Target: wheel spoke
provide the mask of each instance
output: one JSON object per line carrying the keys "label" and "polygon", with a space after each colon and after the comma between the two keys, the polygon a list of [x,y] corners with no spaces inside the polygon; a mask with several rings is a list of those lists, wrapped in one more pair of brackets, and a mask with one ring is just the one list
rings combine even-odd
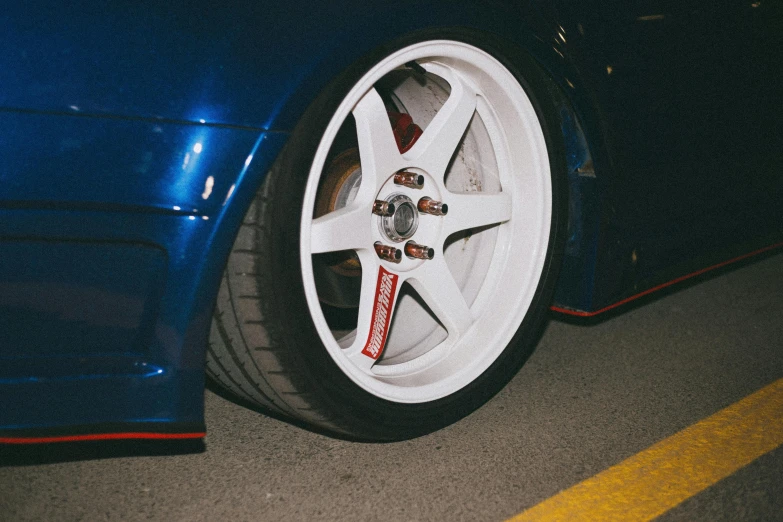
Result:
{"label": "wheel spoke", "polygon": [[490,194],[473,193],[461,194],[450,193],[444,199],[449,207],[449,212],[444,221],[446,236],[459,231],[508,221],[511,217],[512,207],[510,195],[502,193]]}
{"label": "wheel spoke", "polygon": [[[416,162],[417,165],[437,177],[442,178],[476,110],[476,94],[473,89],[449,69],[443,68],[450,74],[445,74],[452,89],[447,100],[439,110],[422,135],[406,156]],[[431,64],[429,68],[435,68],[438,73],[442,67]]]}
{"label": "wheel spoke", "polygon": [[371,368],[382,354],[387,337],[398,294],[404,278],[380,265],[374,255],[368,251],[363,251],[359,253],[362,266],[362,279],[356,337],[346,353],[349,359],[358,366],[365,369]]}
{"label": "wheel spoke", "polygon": [[443,324],[451,337],[459,338],[464,334],[473,322],[473,317],[464,297],[443,257],[442,252],[439,252],[434,259],[424,264],[419,272],[408,280],[411,285]]}
{"label": "wheel spoke", "polygon": [[337,210],[313,220],[311,234],[311,250],[313,254],[346,250],[368,249],[372,246],[371,221],[371,214],[369,206],[361,206],[354,201],[351,205]]}
{"label": "wheel spoke", "polygon": [[402,158],[396,143],[386,108],[378,92],[373,88],[366,93],[353,110],[356,126],[362,172],[362,181],[356,200],[370,202],[385,181],[395,172],[403,167]]}

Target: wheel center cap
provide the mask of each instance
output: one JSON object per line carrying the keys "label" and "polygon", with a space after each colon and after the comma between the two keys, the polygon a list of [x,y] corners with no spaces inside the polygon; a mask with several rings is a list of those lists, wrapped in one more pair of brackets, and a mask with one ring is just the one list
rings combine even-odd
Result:
{"label": "wheel center cap", "polygon": [[416,206],[412,200],[407,196],[402,194],[392,194],[385,200],[394,206],[394,212],[389,216],[380,217],[380,228],[382,233],[390,240],[394,242],[400,242],[410,238],[414,235],[418,227],[418,211]]}

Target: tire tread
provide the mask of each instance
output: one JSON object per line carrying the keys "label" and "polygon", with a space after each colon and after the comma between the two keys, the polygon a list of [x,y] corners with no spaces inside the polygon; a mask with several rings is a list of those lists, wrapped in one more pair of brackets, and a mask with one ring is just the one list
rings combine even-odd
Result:
{"label": "tire tread", "polygon": [[[261,225],[271,220],[268,194],[273,191],[277,172],[273,169],[268,175],[240,227],[238,237],[244,238],[242,248],[235,246],[230,255],[218,295],[207,357],[206,374],[219,386],[237,397],[276,414],[317,425],[337,433],[349,434],[348,430],[333,419],[319,402],[305,375],[300,371],[296,356],[269,317],[273,315],[268,308],[273,301],[262,296],[273,296],[271,278],[276,276],[260,267],[249,271],[235,269],[238,257],[251,258],[255,264],[261,262],[267,249],[273,248],[269,225]],[[237,304],[241,301],[258,303],[261,318],[246,318]],[[253,337],[261,337],[267,340],[262,346],[248,341]],[[251,235],[253,245],[248,249],[246,233]]]}

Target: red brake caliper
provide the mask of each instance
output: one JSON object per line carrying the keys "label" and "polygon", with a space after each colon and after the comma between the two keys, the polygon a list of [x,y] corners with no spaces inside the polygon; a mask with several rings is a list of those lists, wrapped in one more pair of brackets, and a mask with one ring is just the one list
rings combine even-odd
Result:
{"label": "red brake caliper", "polygon": [[407,152],[415,143],[423,133],[422,129],[418,125],[414,124],[412,118],[409,114],[387,111],[393,130],[393,131],[400,153]]}

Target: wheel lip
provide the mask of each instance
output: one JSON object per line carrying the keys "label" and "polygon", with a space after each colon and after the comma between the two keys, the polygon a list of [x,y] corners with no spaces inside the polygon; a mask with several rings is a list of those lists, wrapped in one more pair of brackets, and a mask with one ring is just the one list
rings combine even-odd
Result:
{"label": "wheel lip", "polygon": [[[376,397],[398,403],[419,403],[437,400],[457,392],[471,383],[496,361],[520,328],[539,287],[550,245],[553,199],[551,174],[545,134],[531,96],[523,85],[503,63],[479,47],[457,40],[437,39],[416,43],[397,50],[371,67],[349,91],[335,111],[319,143],[308,178],[303,203],[303,211],[300,223],[300,259],[306,299],[311,316],[322,342],[333,361],[355,384]],[[513,81],[514,87],[522,97],[516,100],[509,100],[525,117],[520,125],[527,131],[525,136],[536,142],[532,148],[537,165],[539,187],[543,201],[542,227],[538,232],[538,242],[535,246],[534,267],[530,278],[517,306],[506,318],[505,324],[514,326],[504,328],[500,339],[495,339],[493,349],[481,358],[481,364],[467,366],[451,375],[450,381],[460,380],[463,374],[470,374],[467,380],[457,387],[443,385],[441,381],[418,387],[405,387],[404,390],[416,389],[428,391],[413,399],[410,393],[396,393],[401,388],[381,379],[381,375],[363,373],[347,358],[333,337],[321,310],[313,280],[312,259],[310,248],[310,235],[311,217],[319,178],[328,153],[340,126],[350,114],[354,106],[377,81],[395,67],[401,66],[412,59],[430,58],[434,56],[460,61],[456,49],[449,53],[429,53],[411,58],[410,53],[441,49],[445,46],[479,53],[499,66]],[[509,232],[505,223],[499,227],[497,248],[506,252],[495,253],[489,271],[497,270],[495,265],[502,262],[502,271],[510,268],[509,251],[512,247],[502,242]],[[477,328],[472,327],[459,342],[464,343],[476,335]],[[516,211],[512,209],[512,219],[519,219]],[[420,363],[424,356],[414,360]]]}

